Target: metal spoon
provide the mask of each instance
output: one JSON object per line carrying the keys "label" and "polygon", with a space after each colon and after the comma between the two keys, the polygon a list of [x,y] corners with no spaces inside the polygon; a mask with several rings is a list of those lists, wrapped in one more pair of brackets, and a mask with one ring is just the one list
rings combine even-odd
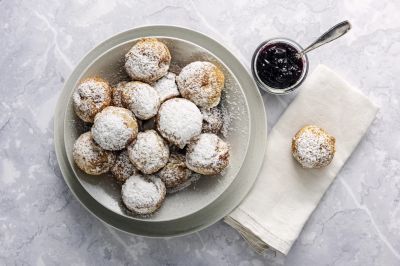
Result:
{"label": "metal spoon", "polygon": [[319,47],[336,39],[342,36],[346,33],[351,29],[351,25],[349,21],[345,21],[341,22],[334,26],[317,39],[317,40],[297,54],[297,57],[301,58],[304,54]]}

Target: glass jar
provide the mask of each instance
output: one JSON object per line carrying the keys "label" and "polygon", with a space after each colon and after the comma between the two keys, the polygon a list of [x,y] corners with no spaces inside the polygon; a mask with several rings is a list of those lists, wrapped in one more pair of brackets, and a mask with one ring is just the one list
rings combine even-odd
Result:
{"label": "glass jar", "polygon": [[[299,53],[303,50],[301,46],[292,40],[284,38],[273,38],[275,39],[270,39],[260,44],[255,51],[252,58],[251,66],[253,76],[259,88],[269,93],[280,95],[288,94],[296,90],[300,86],[307,76],[309,65],[307,55]],[[291,69],[292,66],[295,71],[287,71],[287,69]],[[271,58],[275,63],[270,61]]]}

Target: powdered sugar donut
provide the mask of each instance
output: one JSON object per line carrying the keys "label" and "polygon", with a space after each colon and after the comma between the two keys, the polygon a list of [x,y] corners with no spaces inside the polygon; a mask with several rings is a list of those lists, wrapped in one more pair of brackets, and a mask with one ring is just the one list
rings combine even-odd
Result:
{"label": "powdered sugar donut", "polygon": [[132,112],[124,108],[119,107],[109,106],[104,109],[99,113],[95,116],[93,128],[92,126],[91,130],[94,141],[98,144],[105,150],[120,150],[124,148],[131,142],[136,138],[138,131],[138,127],[136,119],[133,115]]}
{"label": "powdered sugar donut", "polygon": [[167,165],[161,169],[158,175],[164,183],[168,191],[169,190],[175,190],[181,186],[190,179],[192,172],[190,169],[188,169],[185,163],[185,156],[177,153],[173,153],[169,158]]}
{"label": "powdered sugar donut", "polygon": [[202,107],[201,112],[203,116],[203,121],[202,132],[205,133],[212,133],[217,134],[221,131],[223,124],[223,115],[221,109],[217,107],[213,107],[215,108],[207,109],[203,108]]}
{"label": "powdered sugar donut", "polygon": [[221,173],[229,164],[229,145],[217,136],[218,135],[207,133],[203,133],[192,141],[188,146],[186,156],[186,163],[187,167],[195,172],[205,175],[213,175]]}
{"label": "powdered sugar donut", "polygon": [[122,102],[123,106],[127,108],[133,112],[138,119],[146,120],[156,115],[160,105],[160,100],[159,96],[157,92],[154,88],[149,85],[145,83],[135,81],[127,83],[122,91]]}
{"label": "powdered sugar donut", "polygon": [[292,153],[295,159],[300,163],[303,168],[320,168],[328,165],[332,160],[334,156],[335,152],[335,138],[327,133],[324,129],[313,125],[308,125],[299,130],[293,138],[292,141]]}
{"label": "powdered sugar donut", "polygon": [[182,148],[192,139],[201,133],[202,123],[203,118],[201,113],[197,106],[188,100],[180,98],[174,98],[164,102],[161,106],[158,113],[156,121],[157,121],[157,128],[161,135],[170,142]]}
{"label": "powdered sugar donut", "polygon": [[112,92],[108,82],[100,78],[88,78],[81,82],[78,86],[74,92],[72,97],[73,101],[74,110],[78,117],[82,119],[83,121],[92,123],[94,118],[96,114],[106,107],[110,105],[111,101],[111,96]]}
{"label": "powdered sugar donut", "polygon": [[167,74],[170,64],[171,60],[171,56],[169,51],[166,45],[154,38],[146,38],[137,42],[129,51],[125,56],[125,68],[127,73],[133,80],[137,80],[149,83],[151,83],[157,80]]}
{"label": "powdered sugar donut", "polygon": [[165,198],[166,193],[166,189],[164,183],[160,179],[153,176],[145,176],[137,174],[129,177],[123,185],[121,192],[122,196],[122,200],[125,206],[130,210],[136,213],[141,215],[150,214],[154,212],[160,208]]}
{"label": "powdered sugar donut", "polygon": [[118,154],[117,158],[115,163],[110,170],[113,176],[116,180],[118,183],[123,184],[130,176],[134,175],[139,174],[139,172],[136,168],[131,162],[129,158],[127,150],[123,150],[122,152]]}
{"label": "powdered sugar donut", "polygon": [[151,174],[156,172],[162,168],[167,164],[169,156],[169,148],[165,142],[158,134],[155,130],[147,130],[147,131],[139,133],[136,140],[132,144],[128,146],[128,152],[130,160],[134,164],[137,169],[146,174]]}
{"label": "powdered sugar donut", "polygon": [[224,73],[216,66],[209,62],[196,61],[191,63],[184,67],[176,79],[179,90],[183,97],[195,103],[197,106],[209,109],[218,105],[220,101],[221,93],[224,86]]}
{"label": "powdered sugar donut", "polygon": [[173,98],[180,95],[178,89],[176,82],[176,76],[174,73],[168,72],[168,74],[163,77],[156,82],[152,85],[157,92],[160,98],[160,101],[163,102],[166,100]]}
{"label": "powdered sugar donut", "polygon": [[73,148],[73,158],[78,167],[83,171],[88,174],[93,175],[99,175],[108,172],[111,166],[114,164],[116,157],[114,153],[103,149],[98,145],[93,140],[91,132],[86,132],[81,135],[75,142]]}

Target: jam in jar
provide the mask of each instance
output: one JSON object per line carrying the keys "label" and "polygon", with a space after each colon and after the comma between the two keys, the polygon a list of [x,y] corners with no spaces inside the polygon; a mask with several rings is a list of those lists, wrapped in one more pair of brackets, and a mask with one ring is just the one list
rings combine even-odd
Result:
{"label": "jam in jar", "polygon": [[258,84],[261,88],[269,92],[277,94],[285,94],[295,89],[305,78],[308,68],[308,61],[306,56],[300,53],[301,47],[289,40],[283,39],[275,39],[263,43],[256,51],[253,57],[252,70]]}

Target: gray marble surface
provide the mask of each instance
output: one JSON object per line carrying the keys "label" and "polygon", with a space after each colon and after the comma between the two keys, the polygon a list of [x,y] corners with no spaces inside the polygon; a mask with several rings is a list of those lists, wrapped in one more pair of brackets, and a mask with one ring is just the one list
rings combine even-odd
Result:
{"label": "gray marble surface", "polygon": [[[400,49],[400,2],[388,0],[347,0],[214,1],[91,1],[85,0],[63,1],[38,1],[0,0],[0,264],[37,265],[116,265],[120,264],[141,265],[400,265],[400,89],[400,68],[398,64]],[[95,45],[118,32],[142,25],[155,24],[172,24],[185,26],[208,34],[230,47],[247,67],[256,46],[265,39],[276,36],[286,36],[306,45],[326,29],[343,19],[349,19],[354,27],[349,35],[332,44],[310,54],[311,69],[321,62],[334,69],[369,96],[380,108],[377,118],[365,137],[330,188],[287,257],[271,254],[261,256],[252,251],[236,231],[221,222],[197,233],[178,238],[156,239],[129,236],[106,226],[88,213],[73,196],[64,182],[57,164],[53,144],[53,111],[64,81],[81,58]],[[273,126],[285,108],[295,96],[279,97],[263,95],[267,107],[269,129]]]}

